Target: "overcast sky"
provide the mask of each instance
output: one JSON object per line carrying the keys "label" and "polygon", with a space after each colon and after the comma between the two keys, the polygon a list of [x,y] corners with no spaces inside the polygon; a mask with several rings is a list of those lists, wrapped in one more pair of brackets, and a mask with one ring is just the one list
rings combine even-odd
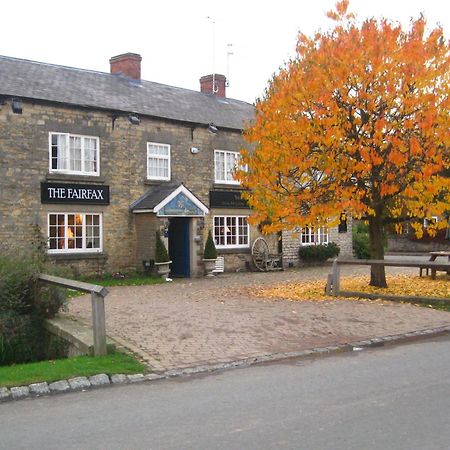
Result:
{"label": "overcast sky", "polygon": [[[269,78],[294,52],[298,30],[310,35],[316,30],[329,28],[332,22],[325,17],[325,12],[333,7],[335,0],[220,0],[168,0],[164,1],[140,0],[125,1],[107,0],[0,0],[0,54],[15,57],[105,72],[109,72],[109,58],[121,53],[132,52],[142,54],[142,78],[148,80],[195,90],[199,89],[199,77],[213,72],[213,26],[215,30],[215,73],[229,74],[230,84],[226,96],[252,102],[262,94]],[[450,0],[352,0],[351,9],[362,19],[369,16],[384,16],[407,25],[411,17],[416,18],[422,11],[432,26],[441,23],[448,37],[450,33]],[[227,59],[228,44],[232,44],[232,54]]]}

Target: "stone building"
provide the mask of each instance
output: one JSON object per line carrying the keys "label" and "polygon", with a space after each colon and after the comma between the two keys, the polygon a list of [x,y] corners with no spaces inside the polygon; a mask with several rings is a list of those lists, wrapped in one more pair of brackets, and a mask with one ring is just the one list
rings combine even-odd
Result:
{"label": "stone building", "polygon": [[[231,175],[243,144],[242,128],[254,115],[253,105],[226,97],[226,78],[219,74],[201,77],[199,92],[141,80],[139,55],[128,53],[110,59],[110,74],[0,56],[0,238],[2,242],[25,246],[30,241],[31,225],[38,225],[48,240],[48,254],[54,260],[83,272],[123,271],[143,268],[143,262],[154,260],[155,231],[164,236],[172,261],[172,275],[177,276],[198,276],[203,273],[202,252],[208,230],[212,230],[218,251],[225,259],[225,271],[248,267],[252,242],[259,236],[258,229],[248,223],[249,209],[240,197],[241,188]],[[286,251],[286,263],[296,263],[294,247],[302,240],[283,233],[282,245],[276,235],[267,239],[274,252],[280,244]],[[313,243],[314,237],[304,235],[303,243]]]}

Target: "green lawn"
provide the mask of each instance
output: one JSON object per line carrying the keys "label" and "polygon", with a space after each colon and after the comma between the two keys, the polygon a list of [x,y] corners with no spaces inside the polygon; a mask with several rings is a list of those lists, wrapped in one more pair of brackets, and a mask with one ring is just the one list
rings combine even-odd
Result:
{"label": "green lawn", "polygon": [[96,284],[107,287],[110,286],[128,286],[143,285],[160,284],[166,282],[161,277],[151,276],[145,275],[141,273],[132,273],[130,274],[123,274],[123,278],[114,277],[111,275],[107,275],[95,277],[80,277],[79,280],[89,283]]}
{"label": "green lawn", "polygon": [[148,368],[131,356],[123,353],[116,353],[100,357],[82,356],[71,358],[7,366],[0,366],[0,387],[8,387],[26,385],[33,383],[46,381],[49,382],[81,376],[89,376],[104,373],[110,375],[119,373],[124,374],[143,373]]}
{"label": "green lawn", "polygon": [[[120,286],[130,286],[147,285],[160,284],[166,282],[162,278],[153,275],[149,276],[142,273],[133,273],[129,274],[124,274],[124,278],[119,278],[108,275],[101,276],[79,277],[77,279],[84,282],[95,284],[107,287]],[[67,289],[67,298],[70,298],[85,295],[85,293],[75,290]]]}

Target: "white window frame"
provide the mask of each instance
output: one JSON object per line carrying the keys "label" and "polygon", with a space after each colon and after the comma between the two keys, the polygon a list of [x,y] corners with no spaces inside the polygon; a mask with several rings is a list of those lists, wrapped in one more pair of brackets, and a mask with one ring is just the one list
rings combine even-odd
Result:
{"label": "white window frame", "polygon": [[[215,183],[226,184],[238,185],[240,184],[239,180],[235,180],[233,176],[231,180],[227,179],[228,172],[227,167],[227,159],[233,157],[234,161],[234,170],[238,167],[243,170],[247,170],[247,166],[240,166],[239,163],[241,156],[239,152],[215,149],[214,152],[214,177]],[[224,170],[218,177],[217,158],[219,154],[222,154],[224,159]]]}
{"label": "white window frame", "polygon": [[430,225],[434,225],[438,223],[439,219],[439,217],[437,216],[432,216],[424,218],[423,223],[423,227],[426,228],[430,226]]}
{"label": "white window frame", "polygon": [[[250,248],[250,227],[248,221],[248,216],[244,215],[217,215],[213,217],[213,238],[217,249],[231,249]],[[216,234],[216,219],[223,219],[225,228],[224,232],[225,243],[231,235],[230,230],[227,233],[227,220],[230,219],[235,222],[233,226],[236,230],[236,242],[239,242],[239,238],[244,235],[239,236],[239,219],[246,219],[246,231],[247,243],[243,244],[226,244],[219,244],[216,238],[220,237]]]}
{"label": "white window frame", "polygon": [[300,229],[300,236],[301,244],[305,246],[314,245],[325,244],[329,244],[329,229],[326,227],[320,227],[316,229],[313,227],[305,227]]}
{"label": "white window frame", "polygon": [[[74,174],[92,176],[100,176],[100,142],[99,138],[100,137],[56,132],[49,132],[49,173],[57,173]],[[53,157],[52,152],[52,139],[53,135],[64,136],[66,140],[66,146],[67,152],[70,152],[70,138],[81,138],[81,170],[60,169],[56,169],[52,168]],[[96,171],[85,171],[85,139],[92,139],[96,141]]]}
{"label": "white window frame", "polygon": [[[149,180],[170,181],[171,177],[171,146],[168,144],[153,142],[147,142],[147,179]],[[159,176],[151,176],[149,172],[150,171],[149,160],[151,158],[162,160],[168,160],[168,176],[161,177]],[[168,156],[151,153],[151,146],[159,146],[166,147],[168,151]]]}
{"label": "white window frame", "polygon": [[[89,253],[101,253],[103,250],[103,213],[81,212],[49,212],[47,218],[48,254],[60,254]],[[58,249],[50,249],[50,216],[64,215],[64,237],[59,238],[64,240],[64,248]],[[68,231],[69,226],[68,223],[68,215],[82,215],[82,248],[68,248],[68,242],[69,238]],[[99,248],[90,248],[86,247],[86,215],[94,215],[99,217],[99,238],[100,244]]]}

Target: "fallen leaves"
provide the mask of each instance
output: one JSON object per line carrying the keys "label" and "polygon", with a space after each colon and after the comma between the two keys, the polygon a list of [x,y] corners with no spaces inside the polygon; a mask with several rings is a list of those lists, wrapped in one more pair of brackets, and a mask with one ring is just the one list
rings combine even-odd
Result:
{"label": "fallen leaves", "polygon": [[[384,295],[450,298],[450,277],[447,275],[438,276],[435,281],[428,277],[424,277],[396,274],[387,277],[388,288],[385,289],[369,286],[369,276],[359,276],[345,277],[341,278],[341,290],[361,292]],[[324,302],[337,300],[348,301],[360,301],[363,299],[355,298],[334,298],[325,295],[325,280],[314,280],[312,281],[304,281],[259,288],[250,292],[253,296],[261,298],[273,298],[294,301],[320,301]]]}

